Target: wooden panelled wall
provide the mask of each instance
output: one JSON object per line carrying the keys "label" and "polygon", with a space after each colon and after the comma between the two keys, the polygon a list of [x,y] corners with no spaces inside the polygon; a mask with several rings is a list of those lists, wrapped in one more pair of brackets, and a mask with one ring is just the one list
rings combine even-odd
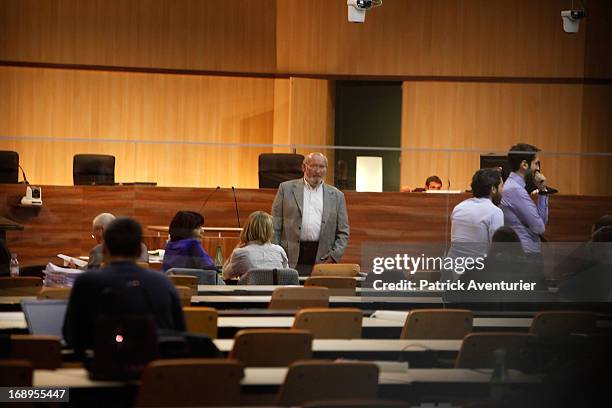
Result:
{"label": "wooden panelled wall", "polygon": [[[0,149],[17,149],[32,181],[42,184],[71,184],[72,154],[82,152],[110,153],[117,156],[117,181],[154,181],[165,186],[257,186],[257,155],[272,148],[256,147],[212,147],[206,143],[224,142],[240,144],[327,144],[333,142],[334,76],[364,75],[403,80],[402,146],[409,148],[468,148],[503,151],[518,140],[534,143],[546,151],[611,153],[612,86],[602,81],[583,84],[581,78],[612,78],[611,35],[612,1],[589,0],[588,18],[582,21],[578,35],[563,33],[559,11],[568,7],[567,0],[488,0],[387,0],[382,7],[368,11],[365,24],[346,23],[346,3],[341,0],[311,0],[307,8],[298,0],[228,0],[221,2],[193,0],[3,0],[0,4],[0,90]],[[611,157],[543,156],[543,166],[552,184],[569,193],[612,195],[601,174],[611,174]],[[420,186],[426,176],[435,173],[451,181],[451,188],[465,188],[478,161],[478,154],[408,153],[402,155],[402,185]],[[292,151],[287,147],[277,147],[274,152]],[[155,72],[169,68],[177,72]]]}

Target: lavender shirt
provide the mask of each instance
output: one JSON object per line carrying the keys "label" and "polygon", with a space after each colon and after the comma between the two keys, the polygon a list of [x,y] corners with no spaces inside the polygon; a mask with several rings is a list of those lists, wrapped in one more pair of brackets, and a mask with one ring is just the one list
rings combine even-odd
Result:
{"label": "lavender shirt", "polygon": [[504,186],[500,208],[501,208],[504,214],[504,224],[513,228],[518,235],[522,244],[523,248],[526,253],[537,253],[541,252],[540,245],[540,235],[544,233],[545,229],[545,225],[548,221],[548,195],[539,196],[536,206],[525,188],[525,180],[513,171],[509,176]]}

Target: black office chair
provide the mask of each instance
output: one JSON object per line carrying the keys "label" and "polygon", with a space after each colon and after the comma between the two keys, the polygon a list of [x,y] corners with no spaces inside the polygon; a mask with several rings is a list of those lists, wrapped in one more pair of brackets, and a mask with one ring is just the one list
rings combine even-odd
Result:
{"label": "black office chair", "polygon": [[0,183],[18,183],[19,167],[19,156],[17,152],[13,151],[0,151]]}
{"label": "black office chair", "polygon": [[278,188],[279,184],[285,181],[291,180],[303,177],[303,172],[301,166],[305,156],[299,154],[277,153],[265,153],[259,155],[259,188]]}
{"label": "black office chair", "polygon": [[85,154],[76,154],[73,160],[73,177],[74,185],[113,185],[115,182],[115,157],[111,155]]}

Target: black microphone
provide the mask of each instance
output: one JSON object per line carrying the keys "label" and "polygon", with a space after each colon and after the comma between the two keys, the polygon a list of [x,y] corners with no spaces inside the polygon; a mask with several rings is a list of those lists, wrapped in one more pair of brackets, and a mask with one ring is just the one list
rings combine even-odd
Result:
{"label": "black microphone", "polygon": [[210,198],[214,193],[220,189],[220,186],[218,186],[210,193],[209,194],[204,201],[198,212],[198,213],[202,213],[201,212]]}
{"label": "black microphone", "polygon": [[22,172],[22,174],[25,184],[28,185],[30,184],[27,179],[25,173],[25,172],[21,165],[18,165]]}
{"label": "black microphone", "polygon": [[549,186],[547,186],[545,191],[539,191],[538,194],[541,195],[550,195],[558,193],[558,189],[553,188]]}
{"label": "black microphone", "polygon": [[235,189],[233,185],[232,188],[231,186],[232,190],[235,204],[235,208],[237,219],[238,224],[238,228],[241,228],[239,214],[237,202]]}

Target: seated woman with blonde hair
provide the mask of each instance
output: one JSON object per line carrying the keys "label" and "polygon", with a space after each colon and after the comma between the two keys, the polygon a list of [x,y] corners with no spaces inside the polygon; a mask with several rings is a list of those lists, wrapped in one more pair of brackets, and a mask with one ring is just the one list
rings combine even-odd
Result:
{"label": "seated woman with blonde hair", "polygon": [[286,268],[288,264],[288,259],[284,250],[281,246],[270,243],[274,233],[272,216],[263,211],[257,211],[250,214],[249,218],[240,235],[240,242],[223,266],[223,275],[225,279],[234,278],[239,277],[247,273],[250,269],[257,268],[271,269],[276,268]]}

